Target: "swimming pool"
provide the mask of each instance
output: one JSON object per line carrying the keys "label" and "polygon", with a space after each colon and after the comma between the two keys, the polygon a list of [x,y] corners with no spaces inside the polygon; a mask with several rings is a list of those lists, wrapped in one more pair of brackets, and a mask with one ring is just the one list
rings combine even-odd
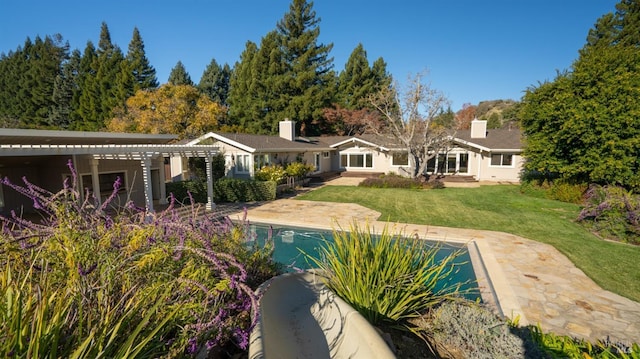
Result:
{"label": "swimming pool", "polygon": [[[303,252],[316,258],[320,255],[320,249],[333,240],[332,231],[328,230],[297,227],[290,227],[262,224],[250,224],[251,237],[260,245],[264,245],[265,240],[269,238],[270,232],[274,247],[273,260],[284,265],[286,271],[291,272],[301,269],[310,269],[315,266],[307,260]],[[468,251],[465,245],[442,242],[438,242],[439,248],[436,259],[441,259],[455,252],[460,253],[453,262],[455,265],[455,269],[446,281],[438,286],[446,286],[452,283],[461,283],[460,289],[466,299],[473,300],[481,300],[480,292],[477,285],[475,274]],[[437,245],[432,241],[425,241],[426,246]]]}

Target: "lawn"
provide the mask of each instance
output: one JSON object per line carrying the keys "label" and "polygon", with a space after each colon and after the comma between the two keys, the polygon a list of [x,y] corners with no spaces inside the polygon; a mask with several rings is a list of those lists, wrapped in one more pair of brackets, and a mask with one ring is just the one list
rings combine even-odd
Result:
{"label": "lawn", "polygon": [[601,240],[573,221],[581,210],[579,206],[552,200],[534,197],[520,193],[519,186],[508,185],[473,188],[448,188],[436,190],[376,189],[348,186],[328,186],[312,191],[296,198],[303,200],[355,203],[380,212],[380,220],[396,222],[499,231],[510,233],[552,245],[564,254],[579,268],[603,288],[636,301],[640,301],[640,247]]}

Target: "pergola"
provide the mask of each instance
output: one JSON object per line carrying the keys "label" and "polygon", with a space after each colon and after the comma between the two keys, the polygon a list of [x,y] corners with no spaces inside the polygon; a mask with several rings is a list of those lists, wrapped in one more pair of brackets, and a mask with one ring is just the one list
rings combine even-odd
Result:
{"label": "pergola", "polygon": [[[143,176],[145,204],[147,212],[154,212],[152,192],[151,171],[151,162],[153,158],[176,157],[199,157],[205,159],[207,176],[207,190],[208,200],[206,206],[209,210],[214,208],[213,195],[213,180],[211,176],[212,157],[220,152],[216,146],[154,143],[146,144],[128,143],[132,142],[167,142],[175,139],[174,135],[148,135],[93,132],[55,131],[23,130],[15,129],[0,129],[0,158],[15,158],[27,156],[50,156],[67,155],[71,156],[75,166],[76,156],[90,156],[92,184],[95,193],[100,193],[100,184],[98,178],[98,165],[100,160],[136,160],[140,161]],[[160,186],[160,204],[166,203],[166,191],[164,186]],[[161,178],[164,178],[164,167],[160,167]]]}

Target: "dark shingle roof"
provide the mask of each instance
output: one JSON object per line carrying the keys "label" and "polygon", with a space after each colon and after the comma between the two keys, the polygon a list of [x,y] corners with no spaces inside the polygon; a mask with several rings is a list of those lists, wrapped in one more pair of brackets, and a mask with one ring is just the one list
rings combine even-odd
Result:
{"label": "dark shingle roof", "polygon": [[522,132],[518,129],[488,129],[486,138],[471,138],[471,133],[468,131],[460,132],[456,134],[455,138],[490,149],[507,149],[520,150],[522,146],[521,137],[522,139]]}
{"label": "dark shingle roof", "polygon": [[218,133],[218,135],[230,140],[255,149],[258,151],[281,150],[329,150],[329,145],[320,141],[306,140],[302,138],[298,138],[294,141],[290,141],[284,138],[278,136],[235,133]]}

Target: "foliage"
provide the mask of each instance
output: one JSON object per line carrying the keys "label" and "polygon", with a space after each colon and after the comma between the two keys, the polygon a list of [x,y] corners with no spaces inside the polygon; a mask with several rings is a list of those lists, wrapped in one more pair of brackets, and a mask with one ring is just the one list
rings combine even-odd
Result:
{"label": "foliage", "polygon": [[470,129],[471,123],[476,117],[477,106],[473,105],[469,103],[464,103],[462,107],[456,114],[455,118],[457,129],[462,130],[466,130]]}
{"label": "foliage", "polygon": [[445,188],[444,183],[438,180],[433,180],[425,181],[421,179],[410,178],[393,173],[388,173],[380,176],[367,178],[361,182],[358,186],[372,188],[394,188],[417,189],[441,189]]}
{"label": "foliage", "polygon": [[619,185],[635,191],[640,190],[640,168],[636,160],[640,154],[640,105],[636,100],[640,94],[640,54],[637,50],[638,38],[637,20],[640,13],[640,9],[633,1],[622,1],[616,6],[617,14],[607,14],[596,23],[596,28],[590,31],[587,45],[581,50],[579,59],[574,62],[571,71],[559,73],[554,81],[541,84],[526,91],[519,114],[527,139],[524,154],[527,159],[525,171],[538,173],[550,180],[560,178],[571,183],[595,183],[603,185]]}
{"label": "foliage", "polygon": [[497,185],[474,188],[447,188],[437,191],[409,191],[402,189],[372,189],[348,186],[325,186],[297,197],[297,199],[358,204],[381,213],[380,217],[390,221],[419,224],[506,232],[554,246],[601,287],[636,301],[640,301],[640,283],[638,275],[640,271],[640,247],[619,244],[601,240],[575,221],[581,208],[577,205],[527,195],[520,192],[519,186],[509,185]]}
{"label": "foliage", "polygon": [[214,58],[203,72],[203,73],[197,87],[200,91],[208,96],[212,101],[224,106],[227,106],[227,100],[229,92],[230,82],[232,71],[228,64],[224,63],[224,67],[218,64]]}
{"label": "foliage", "polygon": [[620,358],[625,359],[636,359],[640,358],[640,346],[636,343],[629,345],[621,343],[615,343],[608,340],[598,342],[593,344],[588,341],[567,336],[559,335],[549,332],[543,332],[539,325],[529,327],[533,340],[547,353],[555,358],[571,358],[616,359]]}
{"label": "foliage", "polygon": [[543,353],[532,340],[512,332],[512,328],[502,319],[483,306],[472,302],[452,301],[443,303],[430,312],[423,324],[428,334],[429,340],[439,353],[441,357],[460,358],[544,358]]}
{"label": "foliage", "polygon": [[325,120],[325,128],[322,134],[332,134],[352,136],[365,133],[370,126],[378,127],[381,125],[379,112],[366,108],[354,110],[346,109],[337,104],[332,107],[323,109],[323,116]]}
{"label": "foliage", "polygon": [[564,202],[578,204],[582,204],[584,195],[587,189],[587,185],[583,184],[573,184],[558,180],[553,182],[548,190],[547,194],[547,198]]}
{"label": "foliage", "polygon": [[286,166],[285,171],[288,176],[296,178],[300,178],[304,177],[315,170],[315,168],[313,165],[300,162],[291,162]]}
{"label": "foliage", "polygon": [[414,178],[418,177],[425,173],[428,161],[442,150],[447,148],[451,140],[451,130],[435,123],[434,121],[445,107],[448,101],[442,93],[423,83],[421,75],[417,75],[413,78],[410,78],[405,89],[401,91],[396,83],[393,87],[383,89],[370,98],[371,105],[381,113],[382,119],[382,126],[378,128],[371,128],[371,131],[388,138],[392,142],[406,149],[409,154],[409,166],[408,175]]}
{"label": "foliage", "polygon": [[134,27],[132,38],[129,44],[126,59],[131,69],[131,72],[134,78],[134,85],[133,92],[140,90],[153,89],[158,87],[158,83],[156,75],[156,70],[150,64],[144,50],[144,43],[137,27]]}
{"label": "foliage", "polygon": [[594,231],[605,238],[617,240],[638,245],[640,242],[640,196],[632,193],[620,187],[612,186],[605,186],[591,185],[585,196],[585,206],[580,213],[577,220],[585,224]]}
{"label": "foliage", "polygon": [[168,84],[176,86],[195,86],[184,66],[181,61],[178,61],[176,65],[172,69],[169,75]]}
{"label": "foliage", "polygon": [[263,36],[259,49],[253,42],[248,42],[231,80],[231,86],[228,100],[230,105],[230,120],[254,133],[276,133],[278,122],[286,118],[295,119],[302,135],[313,135],[318,121],[322,121],[322,109],[329,106],[333,96],[335,76],[332,70],[332,59],[328,56],[332,46],[318,43],[320,31],[318,24],[320,20],[312,9],[313,3],[302,0],[293,0],[288,11],[277,24],[276,29]]}
{"label": "foliage", "polygon": [[284,168],[280,165],[268,165],[270,166],[265,166],[256,171],[254,175],[254,178],[259,181],[272,181],[278,184],[281,184],[285,182],[287,175],[287,173]]}
{"label": "foliage", "polygon": [[347,232],[341,229],[333,231],[333,241],[321,249],[321,260],[307,256],[326,276],[326,285],[373,324],[389,323],[405,326],[410,329],[414,328],[407,320],[417,317],[428,309],[457,294],[457,288],[449,286],[438,287],[454,270],[453,261],[457,254],[452,254],[440,260],[436,259],[438,246],[428,246],[423,240],[402,237],[402,233],[394,236],[386,225],[381,235],[376,236],[368,225],[362,228],[355,222]]}
{"label": "foliage", "polygon": [[141,90],[127,100],[124,108],[120,108],[115,111],[115,116],[107,125],[107,130],[117,132],[128,132],[162,134],[175,134],[182,138],[194,138],[217,128],[219,122],[225,116],[225,109],[220,105],[210,100],[206,95],[201,94],[194,86],[166,84],[155,90]]}
{"label": "foliage", "polygon": [[42,223],[36,223],[17,217],[1,217],[0,251],[2,255],[0,279],[2,283],[0,313],[5,320],[0,321],[0,348],[3,356],[10,353],[17,357],[47,356],[88,358],[103,357],[180,357],[194,354],[202,348],[221,352],[248,347],[248,334],[255,322],[257,298],[254,293],[256,286],[275,273],[275,265],[271,264],[269,248],[250,248],[244,244],[251,232],[245,226],[233,224],[228,218],[220,220],[213,215],[199,214],[194,206],[181,217],[173,208],[174,201],[167,211],[156,214],[146,213],[130,205],[121,212],[112,213],[108,205],[119,189],[119,182],[115,183],[112,197],[99,206],[90,199],[81,202],[75,188],[75,171],[69,163],[74,183],[65,182],[64,189],[57,193],[50,193],[24,180],[24,186],[19,186],[4,179],[3,184],[30,198],[43,217]]}
{"label": "foliage", "polygon": [[276,199],[276,183],[271,181],[260,181],[229,178],[224,178],[214,183],[214,200],[216,203],[235,202],[267,201]]}

